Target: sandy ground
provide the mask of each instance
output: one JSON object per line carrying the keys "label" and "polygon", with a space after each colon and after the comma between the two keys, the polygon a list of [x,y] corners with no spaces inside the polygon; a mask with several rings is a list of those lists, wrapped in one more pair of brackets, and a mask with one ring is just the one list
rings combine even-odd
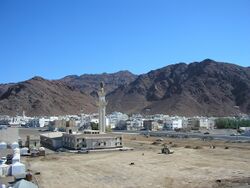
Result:
{"label": "sandy ground", "polygon": [[[36,180],[41,188],[56,188],[69,187],[82,188],[87,187],[104,188],[108,188],[112,187],[116,188],[149,187],[185,187],[189,188],[202,187],[212,188],[221,187],[250,187],[250,143],[229,143],[214,141],[210,143],[202,141],[186,139],[179,140],[169,139],[165,139],[160,145],[151,145],[156,138],[146,138],[142,136],[125,136],[125,145],[135,149],[132,151],[107,152],[84,154],[72,154],[64,153],[47,155],[46,157],[34,158],[26,158],[25,161],[32,172],[41,172],[41,175],[35,175]],[[163,142],[172,147],[174,154],[168,155],[160,154]],[[216,145],[215,149],[208,148],[210,144]],[[192,149],[196,146],[200,146],[202,149]],[[225,145],[230,148],[225,150]],[[185,146],[191,146],[191,148],[185,148]],[[129,164],[134,163],[134,165]]]}

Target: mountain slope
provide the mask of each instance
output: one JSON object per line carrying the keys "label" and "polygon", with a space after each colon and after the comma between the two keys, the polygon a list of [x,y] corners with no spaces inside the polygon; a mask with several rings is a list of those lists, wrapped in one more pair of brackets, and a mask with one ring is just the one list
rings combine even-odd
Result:
{"label": "mountain slope", "polygon": [[105,73],[101,74],[84,74],[80,76],[73,75],[69,76],[67,76],[59,80],[58,81],[75,88],[77,90],[79,90],[96,97],[97,96],[97,92],[99,88],[100,82],[104,82],[106,91],[108,93],[114,90],[120,86],[122,85],[126,85],[135,80],[137,76],[128,71],[120,71],[118,72],[109,74]]}
{"label": "mountain slope", "polygon": [[96,105],[95,100],[91,97],[79,91],[77,91],[66,85],[65,84],[53,81],[49,81],[39,77],[35,77],[27,81],[22,82],[9,86],[7,90],[1,95],[0,100],[0,110],[1,114],[7,114],[12,115],[21,114],[24,109],[27,115],[33,116],[38,115],[51,115],[74,114],[79,113],[81,109],[85,112],[96,112]]}
{"label": "mountain slope", "polygon": [[111,74],[72,76],[68,76],[62,79],[50,81],[39,77],[35,77],[27,81],[14,84],[4,84],[0,85],[0,114],[4,114],[15,115],[25,110],[27,115],[52,115],[75,114],[79,113],[82,108],[85,113],[97,112],[96,99],[100,81],[104,81],[106,86],[108,104],[107,108],[108,112],[117,111],[128,113],[144,113],[148,114],[161,113],[173,115],[180,115],[191,116],[195,115],[214,116],[225,116],[238,115],[241,113],[250,113],[250,71],[249,67],[243,67],[227,63],[221,63],[207,59],[201,62],[196,62],[189,64],[181,63],[164,67],[142,75],[136,76],[127,71],[123,71]]}
{"label": "mountain slope", "polygon": [[109,106],[108,107],[108,111],[120,111],[128,113],[142,112],[145,113],[162,113],[174,115],[184,115],[188,116],[195,115],[222,116],[239,114],[241,112],[246,113],[250,113],[250,69],[231,64],[225,63],[220,63],[206,58],[206,60],[189,64],[182,63],[168,66],[139,76],[135,81],[130,83],[128,86],[120,87],[108,95]]}
{"label": "mountain slope", "polygon": [[107,93],[114,90],[121,85],[125,85],[134,80],[137,76],[127,71],[120,71],[120,72],[109,74],[106,73],[102,74],[86,74],[79,76],[70,76],[57,80],[46,80],[40,77],[35,77],[27,81],[14,84],[15,83],[7,84],[0,84],[0,114],[5,114],[12,115],[21,114],[24,109],[27,115],[55,115],[74,114],[79,113],[81,109],[86,113],[97,112],[96,102],[96,98],[98,95],[97,91],[98,91],[100,82],[104,81]]}

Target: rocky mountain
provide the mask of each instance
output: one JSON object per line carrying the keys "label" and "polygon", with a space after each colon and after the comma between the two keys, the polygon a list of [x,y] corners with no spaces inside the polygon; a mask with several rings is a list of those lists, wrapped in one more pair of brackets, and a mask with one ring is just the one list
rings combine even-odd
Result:
{"label": "rocky mountain", "polygon": [[42,115],[52,115],[71,114],[75,114],[79,113],[81,109],[86,112],[94,112],[96,109],[96,104],[94,99],[88,95],[84,94],[83,92],[77,91],[61,82],[53,81],[46,80],[40,77],[34,77],[32,79],[9,86],[7,90],[0,96],[0,110],[1,114],[15,115],[17,114],[21,115],[24,109],[29,116]]}
{"label": "rocky mountain", "polygon": [[80,76],[73,75],[69,76],[67,76],[59,80],[58,81],[70,86],[76,89],[77,90],[82,91],[95,97],[98,95],[97,92],[99,88],[100,82],[104,82],[106,91],[108,93],[114,90],[120,86],[122,85],[126,85],[135,80],[137,76],[128,71],[120,71],[118,72],[109,74],[105,73],[101,74],[84,74]]}
{"label": "rocky mountain", "polygon": [[242,113],[250,114],[250,68],[206,59],[201,62],[196,62],[188,64],[182,63],[171,65],[137,76],[127,71],[122,71],[111,74],[103,74],[97,75],[86,74],[79,76],[68,76],[58,80],[47,80],[40,77],[35,77],[24,82],[0,85],[0,114],[4,114],[15,115],[25,110],[27,115],[52,115],[75,114],[79,113],[81,109],[86,113],[97,112],[96,99],[100,82],[104,81],[107,93],[108,106],[107,107],[108,112],[117,111],[128,113],[140,113],[151,114],[160,113],[174,115],[178,115],[193,116],[197,115],[210,116],[225,116],[238,115]]}
{"label": "rocky mountain", "polygon": [[238,115],[241,113],[250,113],[250,69],[233,64],[218,62],[208,59],[201,62],[196,62],[189,64],[181,63],[164,67],[139,76],[136,80],[125,86],[122,86],[109,94],[107,98],[109,102],[108,111],[119,111],[129,113],[134,113],[139,112],[148,114],[161,113],[175,115],[180,115],[191,116],[195,115],[212,116],[219,116]]}
{"label": "rocky mountain", "polygon": [[5,92],[6,92],[11,85],[14,85],[12,84],[0,84],[0,96]]}
{"label": "rocky mountain", "polygon": [[84,113],[97,112],[96,99],[98,89],[101,81],[104,81],[107,92],[113,91],[121,85],[125,85],[134,80],[137,76],[127,71],[121,71],[116,73],[110,74],[105,73],[101,74],[86,74],[79,76],[70,76],[57,80],[47,80],[40,77],[35,77],[26,81],[14,84],[0,84],[0,114],[7,114],[11,115],[22,114],[23,109],[27,115],[54,115],[75,114],[80,113],[81,109]]}

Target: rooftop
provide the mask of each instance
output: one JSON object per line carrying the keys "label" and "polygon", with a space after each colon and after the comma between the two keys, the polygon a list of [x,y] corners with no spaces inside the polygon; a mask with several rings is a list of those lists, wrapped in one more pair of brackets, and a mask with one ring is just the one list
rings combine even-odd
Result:
{"label": "rooftop", "polygon": [[50,138],[55,138],[62,137],[63,136],[63,132],[47,132],[49,133],[44,133],[39,135]]}
{"label": "rooftop", "polygon": [[63,133],[63,135],[64,135],[79,136],[87,138],[98,138],[96,137],[101,138],[99,137],[106,138],[112,138],[117,136],[121,136],[121,134],[106,133],[102,134],[84,134],[83,132],[79,132],[76,134]]}

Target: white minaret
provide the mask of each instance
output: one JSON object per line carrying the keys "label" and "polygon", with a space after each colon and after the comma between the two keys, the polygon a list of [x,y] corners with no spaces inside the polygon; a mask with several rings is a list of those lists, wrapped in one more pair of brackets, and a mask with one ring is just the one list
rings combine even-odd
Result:
{"label": "white minaret", "polygon": [[100,133],[105,133],[106,123],[106,107],[107,103],[105,99],[105,94],[106,94],[104,90],[104,84],[102,81],[100,84],[100,89],[98,93],[99,97],[99,103],[98,101],[99,111],[99,129]]}

